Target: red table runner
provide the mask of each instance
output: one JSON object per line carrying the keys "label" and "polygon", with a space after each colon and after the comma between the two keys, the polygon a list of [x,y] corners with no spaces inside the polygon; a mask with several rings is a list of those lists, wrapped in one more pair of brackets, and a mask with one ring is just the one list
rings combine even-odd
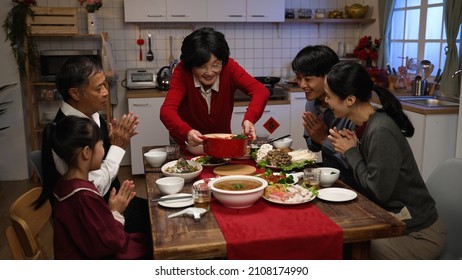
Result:
{"label": "red table runner", "polygon": [[[217,199],[212,199],[211,208],[227,242],[227,251],[228,259],[281,259],[285,260],[294,259],[315,259],[319,260],[342,259],[343,241],[343,230],[332,221],[310,202],[298,205],[280,205],[265,201],[262,197],[253,207],[241,209],[233,209],[225,207]],[[213,173],[213,167],[204,167],[199,179],[215,177]],[[245,163],[256,166],[252,160],[233,161],[233,163]],[[258,174],[264,171],[257,169]]]}

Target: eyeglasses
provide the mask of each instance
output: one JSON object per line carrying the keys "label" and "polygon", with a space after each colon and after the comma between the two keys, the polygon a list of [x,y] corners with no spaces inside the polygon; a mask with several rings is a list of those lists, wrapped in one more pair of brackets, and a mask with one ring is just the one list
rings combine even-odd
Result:
{"label": "eyeglasses", "polygon": [[216,62],[210,66],[205,66],[196,67],[196,69],[200,75],[204,74],[208,72],[210,67],[210,70],[215,73],[219,72],[222,68],[222,61],[218,61]]}

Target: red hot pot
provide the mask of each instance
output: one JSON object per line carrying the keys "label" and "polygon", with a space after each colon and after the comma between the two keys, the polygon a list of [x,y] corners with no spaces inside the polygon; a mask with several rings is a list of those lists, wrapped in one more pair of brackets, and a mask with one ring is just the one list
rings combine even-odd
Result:
{"label": "red hot pot", "polygon": [[243,138],[233,138],[236,134],[208,134],[204,135],[204,139],[203,144],[205,154],[215,158],[239,158],[245,156],[247,147],[248,139],[247,137]]}

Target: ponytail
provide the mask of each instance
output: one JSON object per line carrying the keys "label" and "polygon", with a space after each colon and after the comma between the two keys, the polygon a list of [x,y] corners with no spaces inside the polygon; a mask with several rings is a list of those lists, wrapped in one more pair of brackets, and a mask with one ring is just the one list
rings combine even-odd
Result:
{"label": "ponytail", "polygon": [[401,130],[405,137],[412,137],[414,133],[414,128],[411,122],[407,116],[403,111],[400,101],[388,90],[376,84],[372,85],[372,90],[376,92],[379,98],[382,105],[383,106],[381,110],[383,111],[392,118]]}

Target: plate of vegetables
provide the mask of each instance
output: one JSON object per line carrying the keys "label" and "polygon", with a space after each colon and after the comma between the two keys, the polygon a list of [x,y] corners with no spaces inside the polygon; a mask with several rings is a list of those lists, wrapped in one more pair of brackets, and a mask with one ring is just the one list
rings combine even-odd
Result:
{"label": "plate of vegetables", "polygon": [[286,174],[285,172],[274,172],[270,169],[265,169],[267,170],[263,173],[256,175],[259,177],[266,180],[270,185],[273,184],[296,184],[299,180],[299,178],[290,174]]}
{"label": "plate of vegetables", "polygon": [[230,159],[228,158],[216,158],[206,155],[200,155],[202,156],[197,156],[191,159],[191,161],[197,162],[203,166],[218,166],[226,164],[230,162]]}

